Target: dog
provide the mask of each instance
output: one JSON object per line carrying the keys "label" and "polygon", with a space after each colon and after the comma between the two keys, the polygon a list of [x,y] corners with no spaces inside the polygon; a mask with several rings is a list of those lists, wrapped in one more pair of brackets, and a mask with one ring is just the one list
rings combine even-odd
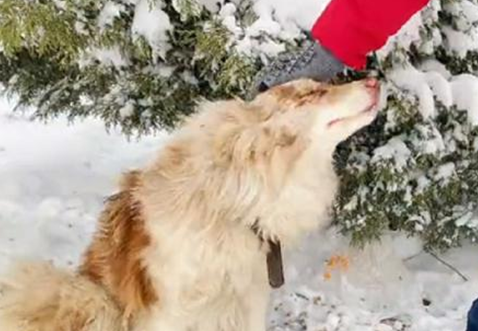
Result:
{"label": "dog", "polygon": [[15,331],[264,331],[270,290],[283,284],[280,247],[292,247],[304,234],[327,226],[330,221],[329,213],[339,183],[333,168],[333,153],[336,145],[372,122],[376,118],[379,87],[377,79],[370,78],[337,86],[303,79],[280,85],[260,94],[248,102],[238,99],[204,103],[167,141],[156,159],[144,168],[123,174],[118,193],[107,200],[95,235],[76,272],[61,270],[42,262],[22,263],[12,268],[0,282],[0,330]]}

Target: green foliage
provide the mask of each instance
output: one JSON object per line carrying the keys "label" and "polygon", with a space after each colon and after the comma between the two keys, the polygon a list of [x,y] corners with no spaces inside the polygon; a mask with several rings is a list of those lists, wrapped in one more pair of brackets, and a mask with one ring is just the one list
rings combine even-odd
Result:
{"label": "green foliage", "polygon": [[[133,24],[136,6],[118,1],[59,0],[55,1],[7,0],[0,3],[0,42],[3,48],[0,54],[0,82],[11,92],[20,95],[20,106],[34,106],[37,110],[35,116],[46,119],[65,113],[70,119],[87,116],[101,117],[108,127],[118,126],[127,134],[145,134],[161,128],[173,128],[184,116],[193,112],[197,101],[203,98],[212,99],[243,95],[257,70],[254,61],[235,50],[232,33],[222,25],[221,21],[193,0],[179,0],[149,3],[151,10],[160,3],[161,9],[170,17],[171,25],[168,31],[170,47],[163,59],[143,36],[133,37]],[[105,5],[115,5],[118,13],[103,24],[99,24],[101,12]],[[105,52],[116,53],[113,57],[121,57],[120,63],[110,63],[101,58]]]}
{"label": "green foliage", "polygon": [[465,240],[476,242],[478,238],[478,219],[474,211],[478,208],[478,147],[477,142],[478,128],[472,125],[465,109],[459,109],[455,106],[445,106],[436,96],[434,102],[436,115],[424,117],[421,111],[420,97],[417,90],[397,86],[392,78],[394,71],[408,68],[413,78],[423,61],[432,59],[452,74],[473,73],[476,69],[476,46],[461,54],[449,38],[454,35],[467,41],[470,26],[476,26],[476,22],[466,21],[469,17],[463,13],[462,6],[478,5],[466,0],[434,2],[436,15],[430,15],[431,8],[425,10],[422,17],[424,24],[420,30],[420,39],[412,43],[408,49],[397,44],[393,51],[381,57],[378,66],[385,76],[388,93],[387,105],[377,122],[361,134],[354,136],[339,149],[338,165],[342,180],[341,192],[335,208],[336,222],[345,234],[350,235],[353,244],[361,246],[370,240],[379,239],[384,231],[403,231],[410,235],[420,236],[427,250],[443,250],[459,245]]}
{"label": "green foliage", "polygon": [[176,11],[180,14],[180,17],[181,21],[187,21],[201,15],[202,9],[200,5],[194,0],[172,0],[172,5]]}
{"label": "green foliage", "polygon": [[[65,2],[65,9],[58,8],[51,2],[44,2],[5,0],[0,3],[0,40],[2,41],[3,53],[9,57],[14,57],[19,52],[25,49],[40,56],[50,56],[52,60],[61,64],[66,65],[77,58],[80,52],[87,44],[87,35],[75,32],[75,24],[87,23],[79,21],[77,15],[73,14],[77,6],[73,1]],[[90,11],[98,10],[93,5],[86,3],[84,9]]]}
{"label": "green foliage", "polygon": [[[351,235],[352,243],[360,246],[372,239],[378,239],[385,230],[395,230],[404,231],[412,235],[419,235],[423,238],[426,249],[445,249],[460,244],[464,238],[476,241],[478,233],[471,213],[478,205],[478,195],[476,190],[478,183],[477,163],[478,155],[474,147],[477,131],[468,124],[466,115],[456,109],[449,110],[439,104],[440,113],[435,121],[420,119],[411,126],[405,125],[400,127],[405,129],[397,133],[396,129],[388,130],[381,136],[385,143],[378,143],[382,147],[372,149],[371,153],[364,148],[358,153],[353,153],[347,158],[346,167],[341,169],[342,181],[341,193],[336,205],[336,222],[341,225],[343,233]],[[456,150],[434,150],[442,139],[453,139],[456,144]],[[382,116],[401,112],[393,107],[397,103],[392,100]],[[456,134],[464,140],[456,140]],[[458,129],[463,131],[458,135]]]}

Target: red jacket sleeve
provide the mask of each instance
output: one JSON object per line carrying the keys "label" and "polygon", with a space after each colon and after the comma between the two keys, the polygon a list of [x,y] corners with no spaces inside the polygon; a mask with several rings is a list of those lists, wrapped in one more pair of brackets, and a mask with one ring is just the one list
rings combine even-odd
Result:
{"label": "red jacket sleeve", "polygon": [[312,36],[346,65],[355,69],[363,69],[366,63],[366,57],[369,52],[377,50],[385,44],[388,38],[396,33],[413,15],[427,4],[430,0],[332,0],[316,22],[312,30]]}

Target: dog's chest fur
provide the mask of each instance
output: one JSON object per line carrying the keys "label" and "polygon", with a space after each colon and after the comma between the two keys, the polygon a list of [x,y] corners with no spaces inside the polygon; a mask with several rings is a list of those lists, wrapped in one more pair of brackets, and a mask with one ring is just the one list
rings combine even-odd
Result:
{"label": "dog's chest fur", "polygon": [[[247,329],[246,325],[240,327],[227,324],[232,322],[238,323],[249,308],[255,304],[247,302],[260,294],[265,302],[270,290],[267,278],[265,246],[260,242],[254,233],[240,226],[206,230],[197,232],[177,226],[156,223],[150,219],[149,229],[152,236],[152,246],[146,253],[144,259],[151,279],[160,299],[157,306],[152,308],[151,324],[158,329],[167,327],[168,319],[179,329],[215,330],[240,329]],[[176,326],[181,319],[185,325]],[[216,325],[206,325],[212,322]]]}

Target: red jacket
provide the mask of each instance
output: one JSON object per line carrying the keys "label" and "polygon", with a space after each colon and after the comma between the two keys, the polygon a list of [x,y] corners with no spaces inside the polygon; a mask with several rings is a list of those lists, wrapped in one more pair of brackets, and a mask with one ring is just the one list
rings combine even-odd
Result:
{"label": "red jacket", "polygon": [[312,29],[312,36],[346,65],[355,69],[363,69],[366,63],[366,57],[369,52],[374,51],[382,47],[390,36],[394,35],[413,15],[427,4],[430,0],[332,0]]}

